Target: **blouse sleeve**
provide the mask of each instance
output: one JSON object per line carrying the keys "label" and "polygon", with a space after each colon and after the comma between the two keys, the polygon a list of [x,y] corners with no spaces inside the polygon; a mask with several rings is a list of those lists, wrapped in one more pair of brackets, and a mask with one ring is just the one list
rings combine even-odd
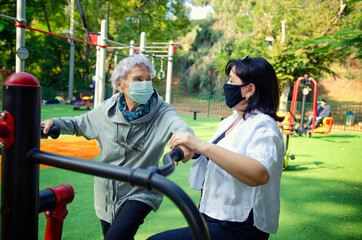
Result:
{"label": "blouse sleeve", "polygon": [[284,148],[283,139],[279,132],[275,132],[280,130],[274,128],[267,125],[262,126],[260,124],[255,130],[246,149],[245,155],[253,158],[257,160],[262,163],[268,172],[270,178],[278,170],[277,167],[279,166],[278,161],[281,161],[280,156],[284,156]]}

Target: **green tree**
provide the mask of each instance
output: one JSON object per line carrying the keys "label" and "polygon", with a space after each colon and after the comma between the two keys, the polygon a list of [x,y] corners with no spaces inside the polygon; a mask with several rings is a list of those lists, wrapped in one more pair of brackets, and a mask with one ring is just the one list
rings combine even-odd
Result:
{"label": "green tree", "polygon": [[[212,67],[200,66],[218,74],[216,85],[221,86],[223,71],[226,61],[233,58],[241,58],[247,55],[264,57],[273,65],[283,88],[283,102],[286,103],[291,83],[299,77],[308,74],[316,78],[323,72],[331,72],[330,63],[336,60],[331,54],[323,54],[315,51],[316,45],[304,43],[328,33],[332,35],[342,29],[359,14],[358,6],[352,6],[346,7],[342,0],[328,1],[313,0],[309,1],[293,0],[270,1],[266,0],[210,0],[215,13],[213,17],[216,21],[212,30],[222,29],[223,33],[217,42],[203,56],[214,56],[211,62]],[[196,79],[201,78],[198,71],[193,71],[196,76],[188,76]],[[218,92],[214,88],[210,93]],[[287,108],[283,105],[282,110]],[[206,1],[197,1],[201,3]],[[283,32],[283,23],[285,27]],[[195,85],[192,90],[195,91]]]}
{"label": "green tree", "polygon": [[[147,42],[162,42],[174,40],[179,36],[187,32],[189,25],[189,16],[190,10],[186,5],[186,0],[135,0],[123,1],[109,0],[105,1],[93,0],[78,1],[82,6],[84,17],[88,32],[100,32],[100,24],[103,19],[108,20],[108,38],[126,44],[133,40],[138,44],[141,31],[147,33]],[[69,70],[69,44],[67,40],[37,32],[26,30],[26,46],[31,54],[25,64],[25,71],[30,72],[38,78],[42,86],[44,98],[52,98],[61,92],[67,93]],[[67,0],[34,0],[27,1],[26,12],[27,25],[39,29],[63,35],[61,30],[69,28],[71,2]],[[80,43],[76,43],[74,89],[77,95],[87,88],[95,71],[96,55],[96,48]],[[0,18],[0,53],[2,57],[0,61],[2,69],[9,69],[14,72],[16,45],[14,22]],[[76,4],[74,17],[76,29],[76,39],[89,40],[80,15]],[[16,0],[9,0],[2,4],[0,14],[16,17]],[[113,66],[113,54],[107,54],[107,79]],[[128,55],[128,50],[120,51],[120,54]]]}

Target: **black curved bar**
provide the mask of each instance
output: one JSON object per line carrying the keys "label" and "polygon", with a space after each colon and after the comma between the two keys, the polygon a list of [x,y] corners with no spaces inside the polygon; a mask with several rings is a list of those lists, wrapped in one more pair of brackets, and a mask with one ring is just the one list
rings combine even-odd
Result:
{"label": "black curved bar", "polygon": [[176,147],[171,150],[171,151],[164,155],[163,160],[163,166],[158,168],[157,173],[163,176],[167,176],[171,174],[174,170],[175,169],[175,165],[173,161],[180,161],[184,158],[184,154],[180,147]]}
{"label": "black curved bar", "polygon": [[[116,180],[130,183],[130,184],[151,190],[151,189],[159,192],[165,195],[173,201],[180,209],[184,215],[190,227],[193,238],[199,240],[209,240],[210,238],[207,226],[193,202],[183,190],[171,181],[157,173],[158,168],[143,169],[139,168],[133,169],[99,162],[95,162],[73,157],[41,151],[35,148],[28,152],[27,157],[35,162],[48,165],[79,172],[92,175]],[[167,160],[173,159],[173,156],[169,156]],[[163,172],[167,174],[169,170]]]}
{"label": "black curved bar", "polygon": [[165,178],[159,175],[154,174],[151,179],[153,188],[169,197],[178,207],[184,215],[190,227],[191,232],[193,239],[202,240],[211,240],[209,233],[206,223],[198,210],[195,205],[186,193],[174,183],[171,181],[164,181]]}

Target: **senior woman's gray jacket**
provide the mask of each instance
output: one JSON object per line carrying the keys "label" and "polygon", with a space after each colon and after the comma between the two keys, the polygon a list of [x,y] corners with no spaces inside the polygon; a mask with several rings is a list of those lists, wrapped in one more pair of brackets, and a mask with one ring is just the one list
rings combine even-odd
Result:
{"label": "senior woman's gray jacket", "polygon": [[[151,111],[145,116],[131,122],[125,120],[117,105],[117,93],[108,99],[91,111],[77,117],[72,117],[54,118],[55,125],[61,128],[61,134],[74,134],[83,136],[88,139],[97,139],[101,149],[99,160],[102,162],[132,168],[147,168],[158,164],[159,160],[163,153],[165,145],[168,141],[172,133],[179,132],[189,132],[193,133],[192,129],[177,115],[174,108],[168,104],[154,91]],[[156,211],[160,205],[162,200],[162,195],[153,191],[145,190],[126,183],[114,181],[98,177],[95,177],[94,186],[94,201],[96,213],[99,218],[105,221],[112,223],[120,207],[125,200],[137,200],[146,203]]]}

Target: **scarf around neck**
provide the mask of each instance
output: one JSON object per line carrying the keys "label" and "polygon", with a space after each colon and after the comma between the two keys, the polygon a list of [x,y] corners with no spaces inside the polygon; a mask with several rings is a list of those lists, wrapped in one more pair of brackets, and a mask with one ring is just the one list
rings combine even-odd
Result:
{"label": "scarf around neck", "polygon": [[153,98],[152,95],[146,104],[142,104],[137,108],[135,112],[130,112],[132,111],[127,110],[127,106],[124,94],[120,93],[119,92],[119,96],[117,98],[117,104],[124,118],[129,122],[133,121],[142,117],[146,115],[150,112],[150,108],[152,101]]}

